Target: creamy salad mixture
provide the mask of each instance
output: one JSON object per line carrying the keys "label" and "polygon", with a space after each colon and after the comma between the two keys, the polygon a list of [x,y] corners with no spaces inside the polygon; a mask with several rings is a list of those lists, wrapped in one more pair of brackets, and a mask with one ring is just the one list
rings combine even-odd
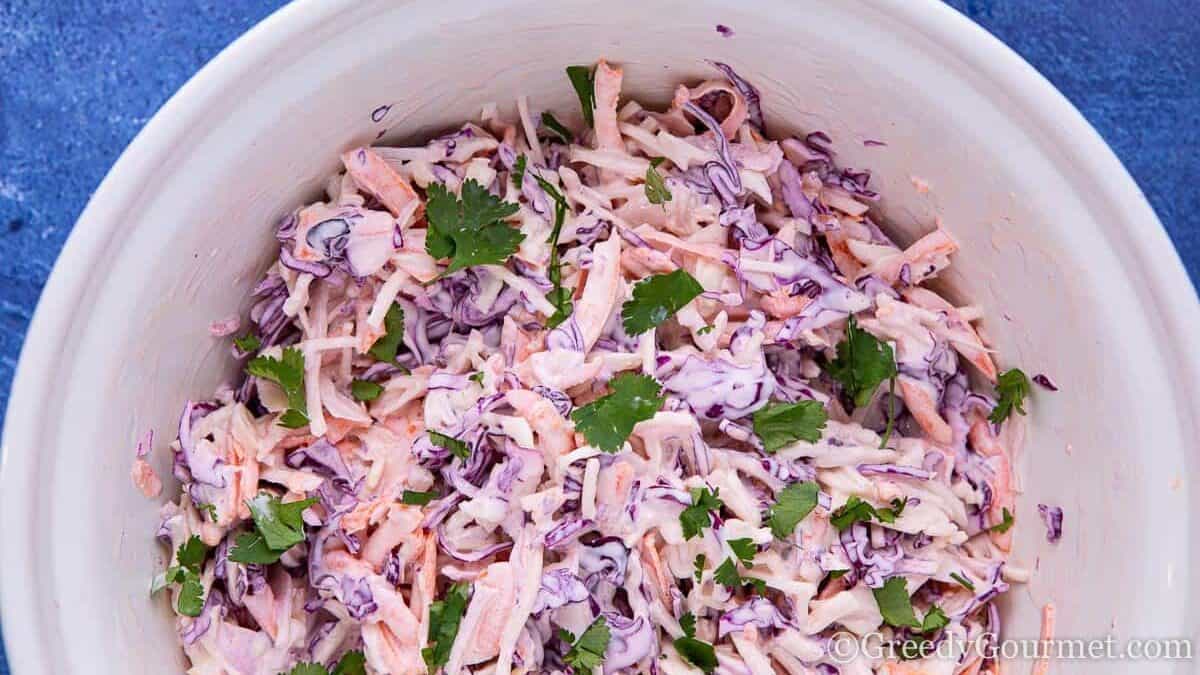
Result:
{"label": "creamy salad mixture", "polygon": [[[352,148],[320,201],[298,208],[278,225],[279,256],[255,288],[247,329],[237,317],[212,324],[244,365],[245,380],[184,405],[172,451],[182,493],[162,509],[161,537],[172,557],[154,587],[168,594],[194,675],[614,673],[824,674],[998,672],[997,662],[979,655],[1000,626],[996,598],[1028,574],[1010,563],[1015,492],[1012,458],[1020,447],[1029,379],[1017,368],[1002,372],[976,327],[980,308],[953,304],[926,285],[948,267],[958,244],[940,225],[904,247],[879,227],[868,172],[837,166],[829,136],[768,138],[757,90],[720,62],[712,80],[678,88],[666,111],[621,99],[622,70],[603,61],[566,70],[583,115],[534,111],[523,97],[510,117],[488,105],[478,119],[420,146]],[[890,654],[844,657],[834,646],[874,635],[890,646]],[[133,480],[151,496],[162,488],[146,460],[149,439],[140,445]],[[1062,510],[1042,507],[1052,539],[1061,534]]]}

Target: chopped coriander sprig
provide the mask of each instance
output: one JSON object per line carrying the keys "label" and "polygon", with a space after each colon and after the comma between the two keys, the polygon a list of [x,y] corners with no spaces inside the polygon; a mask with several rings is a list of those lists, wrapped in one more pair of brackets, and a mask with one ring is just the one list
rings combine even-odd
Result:
{"label": "chopped coriander sprig", "polygon": [[1007,507],[1002,509],[1002,518],[1001,522],[991,527],[989,531],[1000,533],[1007,533],[1014,523],[1015,522],[1012,514]]}
{"label": "chopped coriander sprig", "polygon": [[380,384],[366,380],[356,380],[351,381],[351,393],[354,398],[359,401],[368,402],[373,401],[381,395],[384,389]]}
{"label": "chopped coriander sprig", "polygon": [[622,318],[625,331],[632,336],[639,335],[661,324],[702,293],[704,289],[692,276],[681,268],[669,273],[654,275],[638,282],[633,288],[633,297],[622,305]]}
{"label": "chopped coriander sprig", "polygon": [[657,171],[657,167],[663,160],[663,158],[655,158],[650,161],[650,165],[647,169],[645,176],[644,191],[648,201],[653,204],[664,205],[665,210],[665,203],[672,200],[672,194],[667,187],[663,176]]}
{"label": "chopped coriander sprig", "polygon": [[691,488],[691,506],[685,508],[679,515],[679,526],[683,529],[683,539],[690,539],[700,533],[704,527],[712,526],[713,520],[712,511],[719,510],[726,505],[721,500],[721,490],[717,489],[711,492],[706,488]]}
{"label": "chopped coriander sprig", "polygon": [[393,303],[386,312],[383,323],[384,334],[378,338],[368,351],[369,354],[378,360],[388,363],[394,362],[404,337],[405,327],[405,313],[400,303]]}
{"label": "chopped coriander sprig", "polygon": [[648,375],[623,373],[611,380],[612,393],[574,410],[571,415],[577,431],[583,434],[588,443],[606,452],[614,453],[620,450],[638,422],[653,418],[664,402],[658,382]]}
{"label": "chopped coriander sprig", "polygon": [[348,652],[341,658],[332,671],[327,670],[321,663],[310,663],[306,662],[297,664],[287,675],[365,675],[365,654],[361,651],[356,650]]}
{"label": "chopped coriander sprig", "polygon": [[300,428],[309,423],[304,384],[305,362],[304,354],[298,349],[290,347],[283,350],[281,360],[268,356],[259,356],[249,361],[245,368],[247,374],[276,383],[284,392],[287,398],[288,409],[279,417],[279,424],[289,428]]}
{"label": "chopped coriander sprig", "polygon": [[901,515],[908,500],[893,499],[891,508],[877,508],[855,496],[850,496],[843,506],[834,511],[831,517],[831,522],[840,532],[845,530],[857,522],[869,522],[872,518],[882,523],[893,523],[897,517]]}
{"label": "chopped coriander sprig", "polygon": [[753,416],[753,428],[768,453],[772,453],[798,440],[814,443],[821,439],[821,430],[826,426],[828,416],[821,401],[805,400],[793,404],[773,402],[755,412]]}
{"label": "chopped coriander sprig", "polygon": [[450,263],[443,272],[442,277],[471,266],[504,263],[516,250],[525,237],[518,229],[502,221],[519,210],[518,204],[504,201],[492,194],[476,180],[468,179],[462,185],[461,198],[457,198],[441,183],[431,183],[427,191],[426,216],[429,225],[426,238],[426,250],[435,260],[449,259]]}
{"label": "chopped coriander sprig", "polygon": [[541,122],[544,129],[561,139],[564,144],[570,145],[573,141],[573,135],[554,115],[549,112],[543,112],[541,118]]}
{"label": "chopped coriander sprig", "polygon": [[768,523],[775,537],[779,539],[785,539],[793,533],[797,525],[817,506],[819,491],[817,483],[809,481],[790,484],[780,492],[776,503],[770,510]]}
{"label": "chopped coriander sprig", "polygon": [[673,640],[673,646],[682,658],[708,675],[714,672],[718,663],[713,645],[696,638],[695,619],[694,615],[689,612],[684,614],[680,619],[680,624],[685,636]]}
{"label": "chopped coriander sprig", "polygon": [[548,265],[548,278],[553,288],[545,295],[557,311],[547,319],[547,328],[555,328],[569,317],[573,310],[570,291],[561,285],[561,265],[558,249],[558,242],[569,206],[566,200],[556,187],[535,173],[534,177],[542,189],[555,203],[554,224],[548,240],[550,248],[550,259]]}
{"label": "chopped coriander sprig", "polygon": [[205,602],[204,590],[201,578],[201,569],[209,549],[198,536],[193,535],[179,547],[175,556],[177,564],[168,568],[162,576],[156,579],[151,589],[152,594],[169,584],[176,583],[180,585],[175,609],[182,615],[196,617],[202,613]]}
{"label": "chopped coriander sprig", "polygon": [[703,529],[711,526],[711,511],[718,511],[723,507],[723,503],[719,496],[719,488],[710,492],[706,487],[691,489],[692,503],[681,512],[680,518],[681,528],[686,541],[698,535]]}
{"label": "chopped coriander sprig", "polygon": [[255,523],[255,531],[240,534],[235,540],[235,545],[229,552],[228,559],[234,562],[249,564],[273,564],[290,548],[304,539],[303,511],[319,501],[315,498],[285,503],[277,497],[264,492],[245,502]]}
{"label": "chopped coriander sprig", "polygon": [[1011,416],[1014,409],[1022,415],[1027,414],[1023,406],[1025,398],[1029,395],[1031,386],[1029,380],[1023,371],[1017,368],[1012,368],[998,375],[996,387],[999,397],[997,404],[990,414],[988,420],[995,424],[999,424]]}
{"label": "chopped coriander sprig", "polygon": [[877,388],[884,380],[889,382],[887,427],[880,446],[885,448],[891,434],[894,420],[893,402],[895,379],[898,373],[892,346],[859,328],[855,317],[851,315],[847,326],[846,339],[839,343],[836,349],[837,357],[824,365],[829,375],[842,384],[846,393],[853,401],[855,406],[866,405]]}
{"label": "chopped coriander sprig", "polygon": [[429,610],[428,646],[421,650],[422,657],[432,674],[448,662],[451,650],[457,635],[469,597],[469,585],[460,582],[451,586],[443,599],[432,603]]}
{"label": "chopped coriander sprig", "polygon": [[429,440],[436,446],[448,451],[454,456],[464,460],[470,457],[471,450],[467,443],[463,441],[439,432],[428,430]]}
{"label": "chopped coriander sprig", "polygon": [[577,65],[566,67],[566,73],[579,99],[583,118],[589,128],[594,126],[595,95],[594,90],[594,73],[590,67]]}
{"label": "chopped coriander sprig", "polygon": [[[577,641],[573,639],[564,641],[573,644],[563,658],[564,662],[573,668],[575,673],[589,673],[602,664],[605,652],[611,639],[611,633],[604,616],[600,615],[590,624]],[[568,633],[559,637],[566,637],[575,638]]]}
{"label": "chopped coriander sprig", "polygon": [[766,584],[764,580],[751,577],[744,577],[738,572],[736,564],[732,558],[726,558],[715,570],[713,576],[714,581],[734,591],[748,585],[761,595],[766,592]]}

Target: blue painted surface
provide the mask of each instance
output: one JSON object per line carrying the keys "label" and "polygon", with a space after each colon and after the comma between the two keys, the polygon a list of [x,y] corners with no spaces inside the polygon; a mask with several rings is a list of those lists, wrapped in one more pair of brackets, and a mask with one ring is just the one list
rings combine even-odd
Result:
{"label": "blue painted surface", "polygon": [[[0,410],[6,409],[10,384],[25,331],[42,287],[70,229],[91,194],[124,147],[164,101],[219,50],[283,3],[275,0],[1,0],[0,15],[0,244],[9,255],[0,270]],[[1200,68],[1200,14],[1170,0],[953,0],[952,4],[1016,49],[1069,97],[1114,148],[1148,196],[1181,253],[1193,280],[1200,278]],[[0,649],[0,675],[9,673]]]}

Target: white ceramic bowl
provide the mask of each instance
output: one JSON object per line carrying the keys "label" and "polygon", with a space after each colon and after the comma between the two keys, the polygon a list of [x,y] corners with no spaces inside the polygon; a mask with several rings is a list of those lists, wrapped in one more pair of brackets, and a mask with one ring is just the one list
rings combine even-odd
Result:
{"label": "white ceramic bowl", "polygon": [[[387,139],[419,137],[476,114],[486,101],[510,105],[517,93],[564,111],[577,105],[561,69],[604,56],[625,64],[629,94],[665,102],[674,83],[712,75],[703,58],[727,61],[762,89],[768,124],[775,134],[823,129],[833,137],[842,165],[872,168],[893,230],[908,241],[940,216],[964,244],[948,281],[958,296],[983,304],[1001,364],[1049,374],[1063,391],[1033,395],[1034,433],[1020,465],[1025,493],[1018,506],[1018,558],[1039,570],[1031,584],[1014,589],[1005,611],[1009,635],[1033,635],[1041,603],[1058,603],[1060,636],[1195,636],[1199,611],[1193,601],[1197,461],[1188,443],[1197,438],[1200,366],[1190,338],[1200,334],[1197,298],[1164,232],[1133,181],[1084,119],[1034,70],[980,28],[934,0],[686,2],[304,0],[281,10],[222,53],[163,107],[116,164],[77,223],[45,290],[24,346],[4,434],[2,500],[3,628],[16,675],[182,672],[182,661],[164,600],[147,598],[148,581],[163,562],[154,538],[157,504],[139,496],[128,479],[135,438],[148,426],[158,430],[155,466],[168,477],[167,444],[184,398],[202,398],[233,373],[226,342],[208,337],[208,322],[247,307],[246,293],[272,254],[272,226],[279,216],[315,193],[343,150],[387,132]],[[1059,545],[1047,545],[1035,508],[1040,501],[1066,509],[1066,535]],[[929,181],[928,196],[913,190],[912,175]],[[380,124],[370,114],[384,104],[393,106]],[[864,148],[864,138],[884,139],[887,148]],[[735,38],[718,36],[717,23],[733,27]]]}

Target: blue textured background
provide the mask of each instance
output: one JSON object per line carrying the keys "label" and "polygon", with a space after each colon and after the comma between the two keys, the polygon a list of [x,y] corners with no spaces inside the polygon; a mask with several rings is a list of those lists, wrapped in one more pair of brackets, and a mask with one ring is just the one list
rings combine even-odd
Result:
{"label": "blue textured background", "polygon": [[[78,214],[117,156],[161,104],[218,51],[284,2],[277,0],[0,0],[0,247],[9,254],[0,269],[0,412],[6,408],[10,383],[25,332],[43,284]],[[1200,274],[1200,77],[1200,13],[1186,0],[951,0],[952,4],[1013,47],[1066,94],[1109,142],[1141,185],[1180,251],[1194,281]],[[0,648],[0,675],[9,674]]]}

